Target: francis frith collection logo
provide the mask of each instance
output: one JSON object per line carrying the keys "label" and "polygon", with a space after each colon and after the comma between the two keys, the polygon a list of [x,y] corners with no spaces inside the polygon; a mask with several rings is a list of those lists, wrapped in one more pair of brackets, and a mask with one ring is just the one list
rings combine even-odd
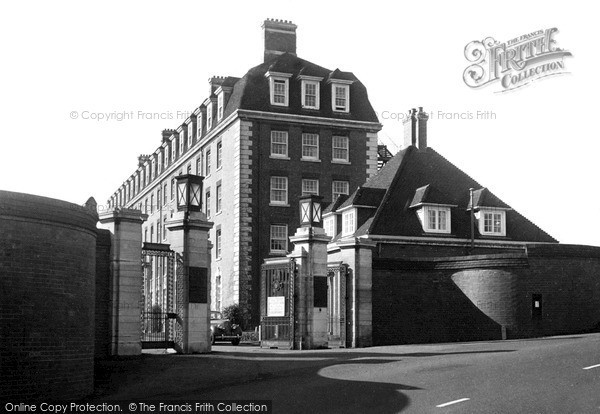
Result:
{"label": "francis frith collection logo", "polygon": [[465,57],[471,63],[465,70],[463,74],[464,81],[470,88],[479,88],[496,83],[500,85],[498,92],[503,92],[516,89],[543,78],[567,73],[565,67],[564,58],[571,56],[570,52],[557,47],[554,35],[558,32],[558,28],[551,28],[522,35],[502,43],[489,36],[481,41],[472,41],[465,46]]}

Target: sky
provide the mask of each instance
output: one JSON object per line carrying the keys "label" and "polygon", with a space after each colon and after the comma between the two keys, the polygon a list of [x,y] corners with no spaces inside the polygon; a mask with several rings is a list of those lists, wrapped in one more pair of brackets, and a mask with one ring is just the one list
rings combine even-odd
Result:
{"label": "sky", "polygon": [[[366,87],[383,126],[378,139],[394,152],[402,148],[402,116],[409,108],[422,106],[430,114],[428,140],[429,145],[562,243],[600,245],[600,207],[597,114],[600,83],[596,70],[600,65],[595,36],[596,14],[590,3],[545,1],[461,2],[291,2],[282,0],[270,2],[229,1],[225,3],[136,1],[35,1],[3,2],[0,6],[0,126],[3,131],[0,148],[0,189],[41,195],[82,204],[92,195],[101,205],[136,170],[138,154],[152,153],[159,145],[163,128],[176,128],[207,97],[209,76],[240,76],[262,62],[263,44],[262,22],[268,17],[290,20],[297,24],[297,55],[327,68],[353,72]],[[462,74],[470,63],[465,57],[466,44],[489,37],[501,42],[548,28],[558,28],[554,36],[557,46],[573,54],[564,60],[566,75],[548,77],[503,94],[498,84],[476,89],[466,86]],[[477,119],[478,111],[489,114],[487,119]],[[124,113],[134,114],[128,119],[116,120]]]}

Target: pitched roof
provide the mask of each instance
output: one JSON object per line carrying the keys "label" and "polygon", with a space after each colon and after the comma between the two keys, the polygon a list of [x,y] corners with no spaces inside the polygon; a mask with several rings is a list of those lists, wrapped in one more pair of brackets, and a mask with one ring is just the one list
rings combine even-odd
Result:
{"label": "pitched roof", "polygon": [[[470,238],[470,215],[467,211],[470,199],[469,188],[480,189],[478,200],[479,205],[496,206],[506,208],[511,208],[487,189],[483,190],[480,184],[431,148],[420,150],[413,146],[409,146],[398,153],[374,176],[363,187],[387,189],[367,229],[361,229],[364,234],[415,236],[423,236],[424,232],[415,211],[409,207],[424,200],[434,203],[456,205],[452,210],[452,236],[462,238]],[[507,218],[507,239],[519,241],[542,242],[557,242],[552,237],[514,210],[506,211]]]}

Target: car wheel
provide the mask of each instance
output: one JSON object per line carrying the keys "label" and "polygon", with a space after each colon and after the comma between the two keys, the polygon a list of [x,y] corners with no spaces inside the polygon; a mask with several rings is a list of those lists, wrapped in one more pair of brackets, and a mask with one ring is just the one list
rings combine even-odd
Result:
{"label": "car wheel", "polygon": [[240,341],[240,338],[237,338],[232,340],[232,345],[236,346],[239,345]]}

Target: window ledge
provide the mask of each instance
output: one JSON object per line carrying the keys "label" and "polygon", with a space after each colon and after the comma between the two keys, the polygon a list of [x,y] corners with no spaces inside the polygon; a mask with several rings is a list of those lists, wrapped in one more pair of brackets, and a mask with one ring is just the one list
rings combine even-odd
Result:
{"label": "window ledge", "polygon": [[279,250],[272,250],[268,253],[271,255],[276,256],[285,256],[289,253],[287,251]]}
{"label": "window ledge", "polygon": [[222,211],[222,210],[215,213],[215,217],[221,215],[222,213]]}
{"label": "window ledge", "polygon": [[290,157],[286,156],[280,156],[274,155],[270,155],[269,158],[272,159],[286,160],[290,160]]}
{"label": "window ledge", "polygon": [[351,165],[351,162],[343,160],[332,160],[331,163],[334,164]]}
{"label": "window ledge", "polygon": [[269,206],[274,207],[290,207],[290,205],[286,203],[286,204],[273,203],[271,202],[270,201]]}
{"label": "window ledge", "polygon": [[306,158],[302,157],[301,160],[301,161],[312,162],[320,163],[321,161],[320,159],[310,158]]}

